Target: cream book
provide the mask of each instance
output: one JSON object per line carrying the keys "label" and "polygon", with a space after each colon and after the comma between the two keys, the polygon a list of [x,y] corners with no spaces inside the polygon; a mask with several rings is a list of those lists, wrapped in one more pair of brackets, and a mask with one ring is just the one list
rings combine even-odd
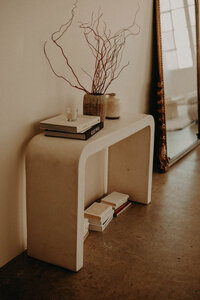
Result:
{"label": "cream book", "polygon": [[68,121],[65,115],[66,114],[61,114],[54,117],[45,120],[40,122],[40,127],[41,129],[50,130],[60,131],[64,132],[79,133],[84,132],[90,128],[94,125],[100,123],[100,117],[98,116],[82,115],[78,115],[77,120],[75,121]]}
{"label": "cream book", "polygon": [[84,212],[84,217],[90,219],[97,219],[102,221],[103,220],[105,215],[109,214],[109,212],[112,212],[112,206],[103,203],[95,202],[92,205],[87,208]]}
{"label": "cream book", "polygon": [[89,234],[89,230],[84,236],[84,243],[87,238]]}
{"label": "cream book", "polygon": [[84,242],[87,237],[89,233],[89,222],[87,218],[84,218]]}
{"label": "cream book", "polygon": [[105,213],[101,219],[88,218],[89,222],[89,224],[101,225],[105,223],[107,220],[108,219],[113,216],[114,212],[113,208],[112,210],[109,210],[106,214]]}
{"label": "cream book", "polygon": [[112,205],[113,209],[116,209],[122,205],[128,200],[129,196],[129,195],[121,193],[115,191],[105,197],[101,200],[101,203],[103,203],[107,204]]}
{"label": "cream book", "polygon": [[107,218],[107,220],[104,224],[100,225],[92,224],[90,222],[89,226],[89,230],[96,231],[104,231],[104,230],[111,221],[112,221],[113,217],[112,215],[108,220]]}

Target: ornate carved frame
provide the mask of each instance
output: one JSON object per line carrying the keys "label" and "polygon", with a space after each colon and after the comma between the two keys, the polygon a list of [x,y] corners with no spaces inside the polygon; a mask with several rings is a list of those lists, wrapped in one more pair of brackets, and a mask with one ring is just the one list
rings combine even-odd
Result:
{"label": "ornate carved frame", "polygon": [[196,22],[196,41],[197,47],[196,51],[197,55],[197,81],[198,89],[197,87],[198,101],[198,127],[197,140],[189,147],[176,156],[171,159],[167,156],[166,129],[166,123],[165,106],[164,83],[163,73],[162,52],[161,33],[160,10],[160,0],[156,0],[156,17],[157,39],[158,66],[158,74],[156,108],[156,112],[157,136],[158,134],[156,149],[156,157],[158,164],[158,168],[160,172],[166,172],[171,165],[172,165],[198,145],[200,144],[200,76],[199,72],[200,68],[199,47],[199,1],[195,0]]}

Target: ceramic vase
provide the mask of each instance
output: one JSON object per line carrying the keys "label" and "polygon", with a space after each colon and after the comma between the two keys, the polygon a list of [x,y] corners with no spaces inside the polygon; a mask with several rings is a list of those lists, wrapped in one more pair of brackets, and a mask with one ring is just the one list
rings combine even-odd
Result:
{"label": "ceramic vase", "polygon": [[114,93],[110,94],[108,94],[108,96],[106,100],[106,118],[109,119],[116,119],[120,118],[121,110],[121,106],[120,99],[116,98],[116,94]]}

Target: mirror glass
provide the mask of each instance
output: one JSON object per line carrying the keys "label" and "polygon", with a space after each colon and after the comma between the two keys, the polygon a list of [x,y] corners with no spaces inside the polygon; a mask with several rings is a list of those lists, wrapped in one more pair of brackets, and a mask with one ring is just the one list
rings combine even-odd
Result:
{"label": "mirror glass", "polygon": [[198,124],[197,69],[196,40],[196,25],[195,2],[194,0],[160,0],[161,41],[162,43],[162,57],[164,84],[165,105],[166,117],[166,131],[167,153],[169,159],[174,157],[187,148],[197,140]]}

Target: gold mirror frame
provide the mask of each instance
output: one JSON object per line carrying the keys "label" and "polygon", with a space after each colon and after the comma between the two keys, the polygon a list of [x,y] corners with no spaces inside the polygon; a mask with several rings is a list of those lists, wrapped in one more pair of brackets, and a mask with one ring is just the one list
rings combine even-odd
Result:
{"label": "gold mirror frame", "polygon": [[190,146],[180,153],[174,157],[170,159],[167,154],[166,131],[166,121],[165,106],[164,83],[163,69],[162,56],[161,28],[160,15],[160,0],[156,0],[156,18],[157,44],[158,66],[158,76],[157,87],[156,120],[156,135],[157,135],[155,152],[156,156],[157,166],[160,172],[166,172],[170,166],[171,166],[180,159],[200,144],[200,76],[199,72],[200,68],[199,49],[199,5],[198,0],[195,0],[196,24],[196,44],[197,50],[196,48],[197,58],[197,86],[198,108],[198,127],[197,140]]}

